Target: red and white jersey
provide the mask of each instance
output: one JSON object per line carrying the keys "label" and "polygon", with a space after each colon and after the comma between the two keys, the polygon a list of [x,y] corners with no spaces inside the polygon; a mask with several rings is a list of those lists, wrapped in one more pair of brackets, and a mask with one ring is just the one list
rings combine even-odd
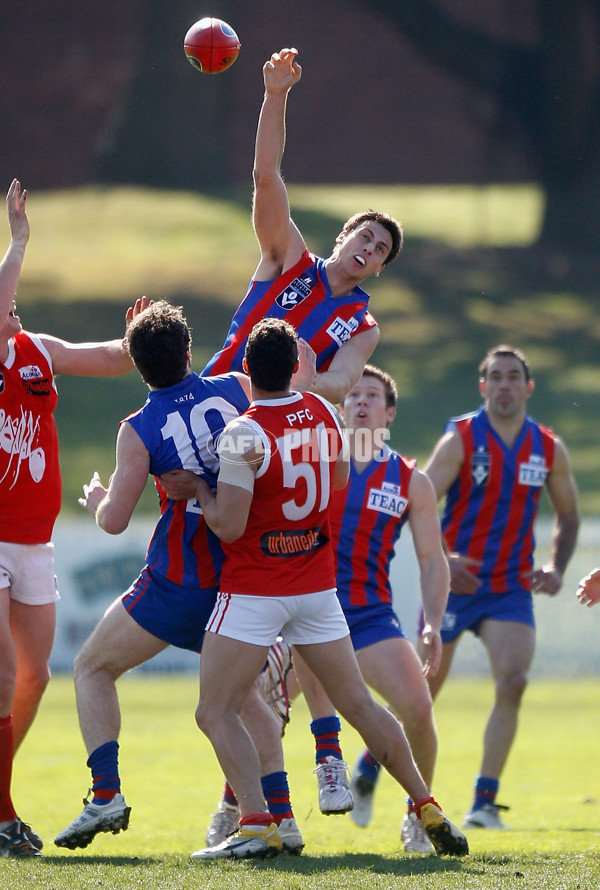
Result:
{"label": "red and white jersey", "polygon": [[237,422],[248,423],[260,437],[266,452],[256,476],[252,502],[246,528],[242,537],[230,544],[223,543],[225,561],[221,575],[220,590],[227,593],[282,596],[310,593],[335,588],[334,556],[331,545],[328,512],[335,463],[343,445],[343,436],[332,405],[313,393],[293,393],[285,398],[253,402]]}
{"label": "red and white jersey", "polygon": [[0,367],[0,539],[5,542],[27,544],[46,543],[51,540],[53,527],[61,505],[61,481],[58,450],[58,441],[53,414],[57,403],[57,394],[50,355],[35,335],[22,331],[8,342],[8,357]]}

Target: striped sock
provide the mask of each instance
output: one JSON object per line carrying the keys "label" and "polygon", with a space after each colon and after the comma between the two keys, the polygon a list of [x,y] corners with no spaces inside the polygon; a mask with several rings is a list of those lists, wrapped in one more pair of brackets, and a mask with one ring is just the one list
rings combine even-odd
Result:
{"label": "striped sock", "polygon": [[117,740],[105,743],[94,750],[88,758],[87,765],[91,770],[93,783],[92,787],[93,793],[92,803],[102,805],[109,803],[120,790],[120,779],[118,769],[118,756],[119,746]]}
{"label": "striped sock", "polygon": [[238,805],[238,801],[232,788],[226,780],[222,796],[222,801],[228,805],[233,807]]}
{"label": "striped sock", "polygon": [[475,787],[475,794],[472,807],[472,811],[478,810],[488,803],[494,803],[499,787],[499,780],[485,776],[479,775],[476,780]]}
{"label": "striped sock", "polygon": [[339,733],[341,730],[341,724],[337,715],[314,719],[310,725],[311,731],[315,739],[315,759],[317,765],[330,756],[341,761],[342,755],[339,740]]}
{"label": "striped sock", "polygon": [[355,771],[374,782],[378,779],[381,768],[380,764],[373,756],[368,749],[365,749],[363,753],[359,759],[355,768]]}
{"label": "striped sock", "polygon": [[261,778],[262,790],[270,812],[275,822],[279,826],[282,820],[294,818],[290,801],[288,780],[286,771],[279,771],[267,775]]}

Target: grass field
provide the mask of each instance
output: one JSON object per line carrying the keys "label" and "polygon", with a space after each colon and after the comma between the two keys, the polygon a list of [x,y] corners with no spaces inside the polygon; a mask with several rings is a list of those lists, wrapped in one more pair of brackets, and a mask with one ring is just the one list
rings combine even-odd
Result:
{"label": "grass field", "polygon": [[[596,890],[600,884],[600,766],[598,756],[598,686],[595,680],[564,682],[534,681],[526,696],[519,732],[502,784],[499,801],[512,806],[506,817],[511,832],[470,832],[471,856],[458,860],[403,853],[398,839],[404,799],[389,776],[384,775],[378,789],[373,821],[367,829],[357,829],[348,817],[323,817],[318,811],[309,718],[303,701],[295,703],[284,743],[295,811],[306,845],[303,856],[259,862],[193,863],[188,854],[204,844],[204,830],[221,791],[220,774],[210,747],[192,721],[197,685],[194,675],[141,676],[134,673],[120,682],[123,723],[120,760],[123,790],[133,811],[129,830],[117,836],[100,835],[86,851],[70,852],[54,847],[51,839],[79,813],[89,777],[77,723],[71,678],[53,677],[35,726],[16,758],[13,785],[15,802],[24,819],[29,820],[46,841],[45,859],[31,862],[0,861],[0,885],[14,890],[73,890],[77,888],[142,888],[146,890],[183,890],[208,887],[212,890],[329,890],[350,887],[384,890],[388,888],[504,888]],[[470,802],[471,785],[478,766],[483,725],[492,689],[486,681],[454,679],[447,684],[436,707],[440,749],[434,792],[453,821],[460,822]],[[350,764],[361,750],[360,739],[345,725],[341,741]]]}

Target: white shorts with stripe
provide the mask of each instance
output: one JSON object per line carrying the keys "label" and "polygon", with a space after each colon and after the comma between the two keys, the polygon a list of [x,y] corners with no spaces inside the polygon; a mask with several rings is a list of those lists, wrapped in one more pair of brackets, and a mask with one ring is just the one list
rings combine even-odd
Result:
{"label": "white shorts with stripe", "polygon": [[216,604],[205,630],[247,643],[269,647],[274,644],[280,633],[288,644],[306,645],[329,642],[349,636],[349,629],[334,588],[328,590],[305,594],[285,596],[260,596],[219,592]]}

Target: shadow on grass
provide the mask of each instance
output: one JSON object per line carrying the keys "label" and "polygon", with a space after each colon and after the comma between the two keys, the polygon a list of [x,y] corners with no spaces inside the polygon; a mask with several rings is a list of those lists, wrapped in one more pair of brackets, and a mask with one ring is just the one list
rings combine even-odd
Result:
{"label": "shadow on grass", "polygon": [[53,866],[68,867],[75,867],[79,869],[83,866],[89,866],[106,865],[118,867],[145,867],[151,865],[164,864],[168,857],[152,856],[104,856],[100,855],[92,856],[82,855],[70,857],[58,854],[50,855],[44,853],[41,860],[36,860]]}
{"label": "shadow on grass", "polygon": [[[460,873],[466,865],[469,874],[479,873],[481,864],[469,857],[462,859],[427,855],[399,858],[370,854],[344,854],[329,856],[281,856],[265,859],[193,861],[186,856],[148,856],[144,857],[110,856],[80,856],[69,858],[58,855],[45,855],[42,861],[50,865],[66,868],[73,867],[79,869],[83,866],[105,866],[129,868],[174,864],[195,869],[248,868],[273,871],[281,873],[314,875],[332,872],[350,871],[363,872],[367,871],[373,874],[406,876],[439,873]],[[493,864],[503,864],[504,857],[498,857]]]}

